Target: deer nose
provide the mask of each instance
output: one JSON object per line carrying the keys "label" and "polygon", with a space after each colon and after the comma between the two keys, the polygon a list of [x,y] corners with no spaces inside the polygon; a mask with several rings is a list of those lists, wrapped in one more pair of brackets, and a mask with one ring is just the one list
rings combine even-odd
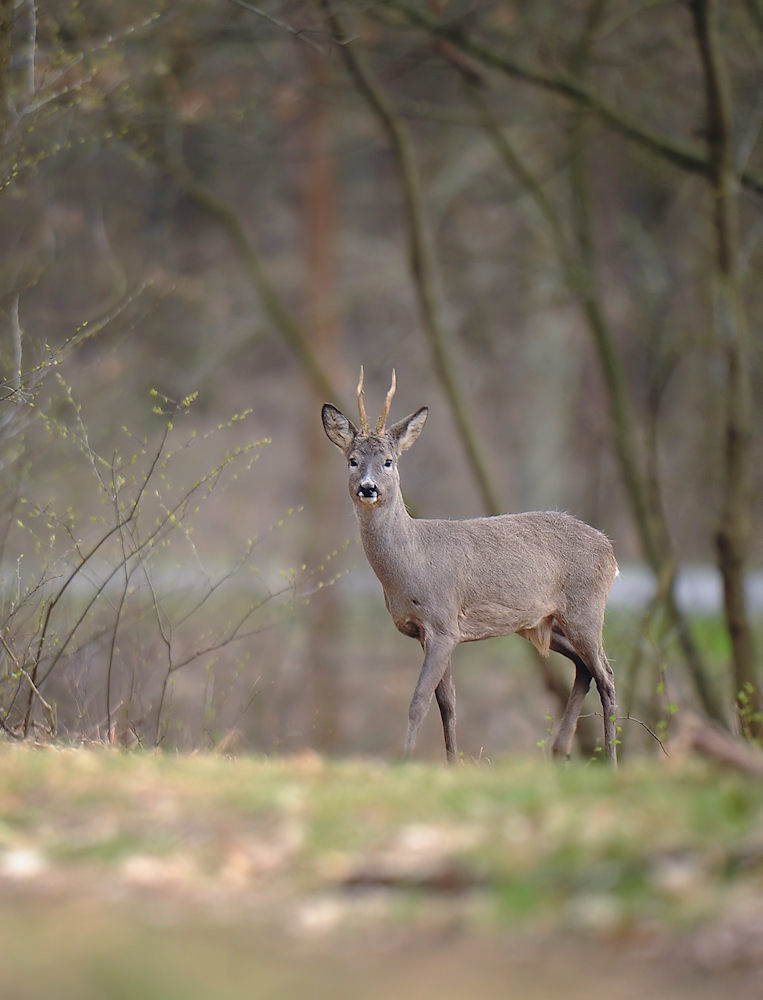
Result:
{"label": "deer nose", "polygon": [[362,498],[376,498],[378,494],[378,490],[376,484],[371,480],[366,479],[361,482],[357,491],[357,495]]}

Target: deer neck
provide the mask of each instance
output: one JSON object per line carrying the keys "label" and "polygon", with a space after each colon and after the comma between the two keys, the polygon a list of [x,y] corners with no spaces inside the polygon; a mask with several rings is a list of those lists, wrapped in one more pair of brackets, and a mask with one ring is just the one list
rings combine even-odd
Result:
{"label": "deer neck", "polygon": [[411,547],[415,544],[414,535],[414,521],[407,511],[399,491],[393,501],[380,507],[356,508],[359,523],[361,538],[366,556],[372,568],[386,590],[398,579],[401,563],[405,565],[409,563]]}

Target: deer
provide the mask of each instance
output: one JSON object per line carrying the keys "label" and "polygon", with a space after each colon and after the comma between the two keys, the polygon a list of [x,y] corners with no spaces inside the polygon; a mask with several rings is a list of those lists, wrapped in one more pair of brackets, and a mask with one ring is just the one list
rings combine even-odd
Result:
{"label": "deer", "polygon": [[399,632],[420,642],[425,656],[410,704],[403,758],[411,758],[422,723],[435,696],[440,711],[447,763],[457,761],[456,696],[451,667],[452,650],[461,643],[514,634],[529,640],[544,657],[552,650],[571,660],[575,668],[574,680],[552,746],[554,758],[569,759],[582,703],[593,680],[597,688],[603,715],[603,758],[616,766],[616,696],[613,672],[605,654],[602,635],[606,602],[618,569],[611,542],[603,533],[567,513],[552,511],[521,512],[459,520],[411,517],[402,498],[398,460],[419,438],[429,413],[426,405],[387,428],[391,403],[396,390],[395,370],[377,425],[371,431],[365,406],[362,367],[357,388],[359,427],[329,402],[322,406],[322,423],[329,440],[346,456],[349,492],[356,513],[364,552],[383,590],[386,607]]}

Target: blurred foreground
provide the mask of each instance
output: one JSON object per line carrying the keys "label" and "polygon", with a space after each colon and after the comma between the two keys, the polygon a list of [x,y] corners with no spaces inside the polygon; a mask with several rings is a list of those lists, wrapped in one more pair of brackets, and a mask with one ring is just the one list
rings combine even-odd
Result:
{"label": "blurred foreground", "polygon": [[555,768],[518,759],[490,765],[392,767],[361,759],[332,763],[313,755],[273,760],[114,752],[100,749],[38,749],[6,745],[0,748],[0,933],[4,946],[3,995],[18,997],[161,997],[406,996],[542,998],[561,990],[567,998],[660,996],[664,1000],[757,994],[763,981],[763,846],[763,784],[718,772],[690,759],[626,766],[617,773],[598,767]]}

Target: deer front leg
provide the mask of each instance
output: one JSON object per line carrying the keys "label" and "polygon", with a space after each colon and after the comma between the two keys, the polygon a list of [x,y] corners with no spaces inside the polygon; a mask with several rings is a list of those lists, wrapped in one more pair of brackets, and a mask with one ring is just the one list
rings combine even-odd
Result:
{"label": "deer front leg", "polygon": [[[420,728],[430,706],[435,690],[440,686],[450,665],[450,655],[454,644],[441,636],[423,641],[425,657],[409,709],[409,718],[404,753],[406,759],[412,755]],[[446,732],[446,752],[448,745],[449,733],[455,750],[454,716],[451,730],[449,720]],[[442,690],[447,703],[449,692],[447,685]],[[455,695],[453,691],[453,699],[446,707],[454,709]],[[442,703],[438,693],[438,703]]]}
{"label": "deer front leg", "polygon": [[435,690],[435,694],[440,711],[443,728],[447,760],[449,764],[455,763],[457,756],[455,703],[456,699],[455,688],[452,678],[450,663]]}

